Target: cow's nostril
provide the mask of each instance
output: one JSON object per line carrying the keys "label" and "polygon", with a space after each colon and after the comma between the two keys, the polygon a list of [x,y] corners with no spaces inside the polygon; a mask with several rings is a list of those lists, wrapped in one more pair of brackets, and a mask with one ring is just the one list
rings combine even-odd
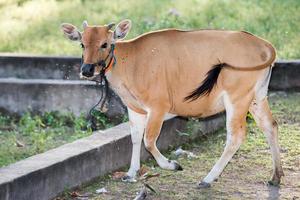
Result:
{"label": "cow's nostril", "polygon": [[82,71],[82,75],[88,77],[90,77],[94,75],[94,65],[90,64],[83,64],[82,69],[81,67]]}
{"label": "cow's nostril", "polygon": [[82,75],[88,77],[94,76],[93,75],[93,73],[89,72],[82,72]]}

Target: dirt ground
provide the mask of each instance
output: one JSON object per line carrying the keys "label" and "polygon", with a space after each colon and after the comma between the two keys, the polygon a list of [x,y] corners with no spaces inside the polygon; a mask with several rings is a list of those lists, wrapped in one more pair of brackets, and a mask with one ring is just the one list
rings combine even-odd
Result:
{"label": "dirt ground", "polygon": [[[183,171],[175,172],[163,170],[158,167],[152,159],[143,164],[149,168],[148,174],[154,174],[158,173],[160,177],[154,177],[146,181],[156,192],[149,191],[146,199],[157,200],[208,199],[300,199],[300,93],[290,93],[278,92],[276,93],[271,93],[269,97],[272,111],[279,124],[279,137],[281,148],[281,154],[285,176],[284,176],[280,187],[270,186],[267,183],[271,176],[272,172],[272,162],[270,152],[263,133],[257,128],[253,120],[249,119],[247,135],[247,139],[240,149],[235,155],[222,174],[218,181],[214,182],[210,188],[204,189],[196,189],[196,183],[202,179],[209,171],[220,156],[223,150],[226,137],[225,130],[221,130],[216,133],[207,136],[191,144],[182,146],[182,148],[194,153],[197,157],[178,156],[177,160],[184,167]],[[119,180],[112,179],[112,175],[107,176],[97,179],[90,183],[72,191],[66,191],[66,193],[57,199],[84,199],[99,200],[113,199],[117,200],[124,199],[134,199],[137,194],[143,187],[143,181],[139,180],[135,183],[124,183]],[[108,193],[97,194],[96,190],[104,187]],[[169,157],[174,157],[173,152],[164,152]]]}

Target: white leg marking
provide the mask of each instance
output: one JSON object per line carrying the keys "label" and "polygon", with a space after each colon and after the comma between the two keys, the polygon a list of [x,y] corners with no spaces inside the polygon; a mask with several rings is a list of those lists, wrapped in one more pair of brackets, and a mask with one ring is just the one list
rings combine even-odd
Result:
{"label": "white leg marking", "polygon": [[137,172],[140,168],[140,158],[141,144],[144,132],[146,121],[146,115],[143,115],[135,112],[129,108],[128,107],[129,122],[130,120],[131,137],[133,146],[132,151],[132,155],[130,168],[127,174],[127,175],[134,178]]}
{"label": "white leg marking", "polygon": [[212,183],[222,172],[226,166],[240,146],[243,140],[243,138],[238,137],[236,133],[235,133],[234,137],[232,134],[232,130],[231,121],[234,115],[234,109],[227,94],[227,93],[224,92],[224,103],[226,111],[226,120],[227,134],[227,138],[226,145],[221,157],[220,158],[214,166],[209,173],[203,180],[203,182],[208,183]]}
{"label": "white leg marking", "polygon": [[271,76],[272,68],[268,68],[262,76],[262,77],[257,83],[255,87],[255,99],[253,102],[250,110],[254,117],[256,122],[260,125],[260,127],[264,132],[268,142],[269,143],[272,156],[274,172],[273,179],[276,178],[280,179],[283,174],[280,158],[280,153],[278,141],[278,129],[277,124],[274,120],[270,111],[266,97],[267,97],[268,88]]}
{"label": "white leg marking", "polygon": [[151,152],[153,156],[157,162],[157,163],[161,168],[170,170],[174,170],[176,169],[176,165],[177,165],[175,161],[172,161],[168,159],[163,155],[160,152],[157,148],[156,145],[155,146],[152,152]]}
{"label": "white leg marking", "polygon": [[270,81],[272,70],[272,68],[267,68],[266,67],[265,72],[262,76],[258,81],[255,86],[256,99],[259,101],[261,101],[267,96],[269,83]]}
{"label": "white leg marking", "polygon": [[273,118],[270,110],[268,105],[267,98],[263,99],[265,100],[260,101],[254,100],[250,108],[250,112],[251,112],[255,120],[265,135],[269,144],[272,156],[273,166],[273,176],[272,180],[275,181],[277,180],[280,181],[280,178],[283,174],[283,172],[281,164],[280,153],[278,139],[278,127],[276,122]]}
{"label": "white leg marking", "polygon": [[171,119],[177,116],[177,115],[169,113],[166,113],[164,119],[164,121]]}

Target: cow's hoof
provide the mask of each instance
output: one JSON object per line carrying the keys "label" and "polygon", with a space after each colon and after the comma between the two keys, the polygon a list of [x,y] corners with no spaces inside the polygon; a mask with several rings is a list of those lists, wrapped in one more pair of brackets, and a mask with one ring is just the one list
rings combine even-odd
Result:
{"label": "cow's hoof", "polygon": [[282,171],[280,175],[279,173],[274,175],[273,176],[272,178],[269,182],[268,180],[268,185],[275,186],[279,186],[281,181],[281,176],[283,176],[283,172]]}
{"label": "cow's hoof", "polygon": [[135,178],[128,175],[125,175],[124,178],[123,176],[121,180],[124,182],[126,182],[133,183],[138,181],[135,179]]}
{"label": "cow's hoof", "polygon": [[269,182],[268,180],[268,185],[275,186],[279,186],[281,181],[281,177],[285,175],[284,174],[283,171],[281,167],[278,168],[280,169],[276,169],[274,174],[273,175],[271,180]]}
{"label": "cow's hoof", "polygon": [[268,180],[268,185],[273,186],[279,187],[278,186],[280,185],[280,181],[278,180],[270,180],[269,182]]}
{"label": "cow's hoof", "polygon": [[197,188],[202,189],[203,188],[207,188],[211,187],[211,184],[203,181],[201,181],[197,186]]}
{"label": "cow's hoof", "polygon": [[174,160],[174,170],[179,171],[183,171],[183,168],[180,166],[182,165],[180,165],[176,162]]}

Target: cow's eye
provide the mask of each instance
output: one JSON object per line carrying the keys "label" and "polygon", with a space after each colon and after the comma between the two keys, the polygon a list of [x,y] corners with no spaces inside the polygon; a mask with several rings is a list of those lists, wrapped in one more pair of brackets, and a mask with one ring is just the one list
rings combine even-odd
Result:
{"label": "cow's eye", "polygon": [[80,43],[82,49],[84,49],[84,44],[82,43]]}
{"label": "cow's eye", "polygon": [[108,45],[105,41],[105,43],[101,45],[101,47],[102,49],[107,48],[107,44]]}

